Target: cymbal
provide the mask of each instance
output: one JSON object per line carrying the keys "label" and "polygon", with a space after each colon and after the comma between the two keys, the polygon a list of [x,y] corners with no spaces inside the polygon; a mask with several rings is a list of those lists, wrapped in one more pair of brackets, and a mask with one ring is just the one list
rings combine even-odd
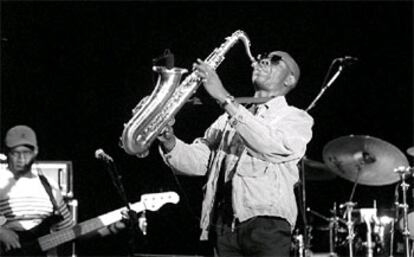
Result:
{"label": "cymbal", "polygon": [[351,135],[337,138],[329,142],[323,149],[323,158],[328,167],[336,174],[347,180],[364,185],[378,186],[391,184],[399,181],[400,176],[393,170],[400,166],[408,166],[408,161],[405,155],[397,148],[391,144],[374,137],[363,135]]}
{"label": "cymbal", "polygon": [[321,162],[313,160],[307,158],[303,158],[304,165],[305,165],[304,169],[305,173],[305,180],[314,181],[322,181],[331,180],[337,177],[336,176],[336,175],[330,171],[329,167],[325,164]]}
{"label": "cymbal", "polygon": [[414,146],[407,149],[407,154],[413,157],[414,157]]}

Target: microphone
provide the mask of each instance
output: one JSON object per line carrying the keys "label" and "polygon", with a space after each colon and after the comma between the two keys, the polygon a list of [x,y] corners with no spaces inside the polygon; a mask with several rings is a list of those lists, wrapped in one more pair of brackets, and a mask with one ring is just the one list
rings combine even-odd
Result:
{"label": "microphone", "polygon": [[345,57],[337,58],[337,59],[341,64],[345,66],[354,64],[355,63],[359,60],[358,58],[351,56],[343,56]]}
{"label": "microphone", "polygon": [[95,152],[95,158],[98,159],[103,160],[107,162],[113,162],[113,158],[107,154],[105,153],[103,149],[97,149]]}

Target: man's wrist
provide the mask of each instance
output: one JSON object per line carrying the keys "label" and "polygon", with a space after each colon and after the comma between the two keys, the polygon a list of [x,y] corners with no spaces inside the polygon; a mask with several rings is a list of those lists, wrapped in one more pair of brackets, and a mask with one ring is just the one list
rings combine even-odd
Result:
{"label": "man's wrist", "polygon": [[224,109],[227,105],[232,104],[236,101],[235,100],[234,96],[233,96],[229,94],[223,99],[224,100],[218,101],[218,102],[220,106],[220,107]]}
{"label": "man's wrist", "polygon": [[165,153],[168,153],[172,151],[176,144],[176,140],[175,136],[170,139],[166,141],[162,142],[162,148]]}

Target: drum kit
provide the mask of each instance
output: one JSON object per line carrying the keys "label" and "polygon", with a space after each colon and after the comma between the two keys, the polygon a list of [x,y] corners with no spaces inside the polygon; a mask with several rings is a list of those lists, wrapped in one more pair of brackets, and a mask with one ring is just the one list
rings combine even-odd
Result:
{"label": "drum kit", "polygon": [[[329,232],[329,252],[322,254],[312,253],[312,226],[308,226],[306,219],[303,235],[298,231],[294,237],[295,247],[299,257],[316,256],[365,256],[369,257],[378,256],[396,256],[413,257],[414,248],[410,245],[414,240],[414,212],[409,214],[408,193],[411,179],[414,175],[414,168],[410,167],[407,157],[396,147],[389,143],[371,136],[351,135],[337,138],[327,143],[323,150],[323,163],[305,158],[302,161],[302,179],[309,181],[327,181],[339,177],[351,182],[353,186],[348,200],[337,207],[335,202],[327,217],[309,208],[304,204],[307,215],[312,215],[325,221],[329,225],[317,228]],[[393,207],[388,209],[378,209],[374,199],[372,208],[357,208],[357,204],[354,200],[356,185],[371,186],[380,186],[395,185],[394,200]],[[414,146],[407,150],[408,155],[414,157]]]}

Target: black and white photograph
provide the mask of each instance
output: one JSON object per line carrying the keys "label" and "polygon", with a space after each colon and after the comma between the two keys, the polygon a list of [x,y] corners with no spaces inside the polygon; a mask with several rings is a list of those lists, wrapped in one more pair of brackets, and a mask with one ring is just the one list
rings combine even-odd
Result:
{"label": "black and white photograph", "polygon": [[188,1],[134,0],[126,1],[18,1],[4,0],[0,2],[0,65],[0,256],[108,256],[177,257],[191,256],[250,257],[414,257],[414,181],[413,20],[414,6],[413,1]]}

